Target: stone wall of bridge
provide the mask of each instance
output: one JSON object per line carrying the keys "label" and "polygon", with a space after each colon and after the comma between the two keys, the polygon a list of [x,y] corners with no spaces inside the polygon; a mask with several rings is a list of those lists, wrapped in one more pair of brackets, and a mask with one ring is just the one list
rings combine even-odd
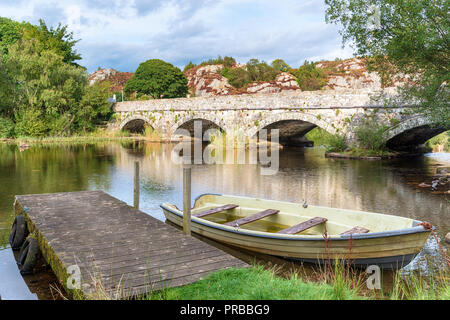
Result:
{"label": "stone wall of bridge", "polygon": [[[178,140],[180,127],[193,133],[193,120],[203,120],[203,129],[216,128],[230,134],[239,133],[252,138],[262,129],[279,129],[281,143],[292,144],[301,140],[306,133],[317,126],[333,134],[339,133],[345,135],[350,142],[355,140],[355,129],[367,119],[371,119],[386,127],[385,137],[387,141],[394,140],[393,147],[398,143],[410,146],[423,143],[438,132],[443,132],[445,128],[430,128],[426,119],[416,114],[409,107],[390,107],[384,103],[386,97],[392,96],[396,92],[386,91],[382,93],[365,90],[351,90],[347,91],[324,91],[247,95],[206,97],[120,102],[115,105],[115,119],[111,126],[113,130],[127,130],[147,124],[158,131],[163,139]],[[415,128],[421,128],[416,135]]]}

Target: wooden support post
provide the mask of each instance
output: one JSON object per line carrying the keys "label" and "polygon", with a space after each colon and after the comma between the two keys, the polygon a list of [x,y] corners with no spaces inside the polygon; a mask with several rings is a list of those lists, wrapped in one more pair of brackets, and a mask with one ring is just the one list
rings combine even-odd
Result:
{"label": "wooden support post", "polygon": [[183,168],[183,230],[184,234],[189,235],[191,235],[191,169],[190,167],[187,167]]}
{"label": "wooden support post", "polygon": [[140,181],[139,168],[139,161],[135,161],[134,172],[134,208],[139,209],[140,190],[140,186],[139,179]]}

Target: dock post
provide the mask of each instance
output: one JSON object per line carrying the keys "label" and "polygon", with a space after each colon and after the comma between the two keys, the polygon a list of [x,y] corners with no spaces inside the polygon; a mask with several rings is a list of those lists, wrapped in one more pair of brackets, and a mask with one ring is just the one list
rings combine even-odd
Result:
{"label": "dock post", "polygon": [[183,170],[183,233],[190,236],[191,234],[191,169],[190,167],[186,167]]}
{"label": "dock post", "polygon": [[135,209],[139,209],[140,190],[140,186],[139,182],[140,178],[139,173],[139,161],[135,161],[134,172],[134,207]]}

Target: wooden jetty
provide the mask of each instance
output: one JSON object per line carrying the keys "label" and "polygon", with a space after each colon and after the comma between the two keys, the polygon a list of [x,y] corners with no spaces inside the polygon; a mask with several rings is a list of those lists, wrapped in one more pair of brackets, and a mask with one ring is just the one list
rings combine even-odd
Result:
{"label": "wooden jetty", "polygon": [[[122,299],[153,292],[161,289],[185,285],[196,281],[217,270],[233,267],[247,267],[244,262],[198,239],[185,235],[179,230],[148,215],[101,191],[78,192],[16,196],[15,207],[16,215],[25,215],[30,233],[37,239],[43,256],[67,291],[73,298],[90,299]],[[76,277],[79,272],[81,282],[76,286]]]}

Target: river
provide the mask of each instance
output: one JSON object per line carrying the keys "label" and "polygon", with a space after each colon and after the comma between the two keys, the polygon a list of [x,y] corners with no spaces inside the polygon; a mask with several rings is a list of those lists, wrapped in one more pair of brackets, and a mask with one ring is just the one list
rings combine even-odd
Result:
{"label": "river", "polygon": [[[438,237],[443,238],[450,229],[450,195],[446,190],[437,192],[417,186],[422,182],[429,183],[436,172],[450,166],[450,154],[430,154],[422,157],[376,161],[326,159],[322,148],[286,148],[280,151],[279,171],[274,175],[260,175],[260,165],[240,164],[208,165],[204,164],[194,165],[192,171],[192,198],[204,193],[221,193],[297,202],[307,199],[308,204],[391,214],[427,221],[436,226]],[[0,227],[5,248],[0,250],[0,294],[3,299],[14,298],[22,299],[51,298],[48,293],[43,293],[33,287],[33,276],[25,279],[31,291],[38,294],[30,293],[15,265],[11,250],[6,245],[6,239],[10,228],[14,196],[22,194],[64,192],[86,190],[102,190],[132,205],[133,199],[133,179],[134,161],[139,160],[141,164],[141,210],[159,219],[165,220],[159,205],[163,202],[171,202],[182,208],[182,167],[170,161],[173,145],[138,142],[111,142],[109,143],[83,144],[36,145],[22,152],[14,144],[0,144]],[[46,279],[49,283],[55,279]]]}

